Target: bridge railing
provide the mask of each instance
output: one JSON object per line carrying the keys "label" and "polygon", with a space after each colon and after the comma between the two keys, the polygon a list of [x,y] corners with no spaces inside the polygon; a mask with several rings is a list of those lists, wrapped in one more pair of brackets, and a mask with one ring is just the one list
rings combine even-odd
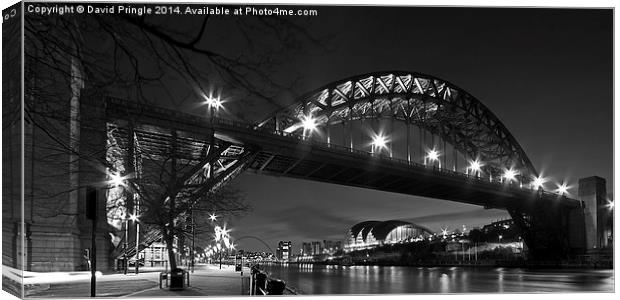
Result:
{"label": "bridge railing", "polygon": [[492,184],[496,186],[501,186],[523,192],[529,191],[538,193],[542,196],[553,197],[564,197],[566,196],[542,190],[536,190],[522,186],[529,184],[517,183],[508,183],[497,180],[493,180],[491,177],[481,176],[459,172],[451,169],[440,168],[435,165],[426,165],[418,162],[392,157],[382,154],[377,154],[362,150],[352,148],[345,146],[315,140],[296,133],[292,133],[281,130],[276,130],[259,126],[255,124],[244,123],[221,118],[214,117],[210,119],[214,124],[223,125],[248,130],[254,134],[259,134],[266,137],[275,135],[288,138],[317,147],[349,153],[390,162],[421,168],[432,170],[434,172],[444,175],[488,184]]}
{"label": "bridge railing", "polygon": [[[367,157],[411,166],[419,168],[429,169],[435,172],[452,177],[461,178],[478,182],[502,186],[522,192],[529,190],[533,192],[538,192],[540,196],[557,197],[564,197],[566,196],[546,191],[535,191],[527,188],[523,188],[520,184],[507,183],[489,178],[463,173],[453,170],[444,168],[440,168],[434,165],[427,165],[407,160],[396,158],[381,154],[377,154],[362,150],[340,145],[323,142],[294,133],[262,127],[255,124],[240,122],[213,116],[208,118],[204,117],[189,115],[176,111],[163,108],[149,107],[149,111],[155,111],[161,114],[180,118],[181,119],[191,119],[191,122],[203,123],[210,120],[212,125],[222,125],[247,130],[253,134],[259,134],[265,136],[272,136],[274,135],[288,138],[317,147],[349,153]],[[106,99],[114,104],[126,106],[136,109],[143,109],[139,104],[113,98]]]}

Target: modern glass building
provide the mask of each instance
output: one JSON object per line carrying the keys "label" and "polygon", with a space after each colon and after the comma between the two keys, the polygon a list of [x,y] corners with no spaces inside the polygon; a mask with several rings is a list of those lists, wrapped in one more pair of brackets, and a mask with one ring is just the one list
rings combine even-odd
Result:
{"label": "modern glass building", "polygon": [[387,221],[366,221],[356,224],[349,229],[345,241],[345,251],[349,251],[370,248],[387,244],[403,243],[417,241],[425,238],[433,233],[429,230],[421,226],[408,222],[396,220],[389,220]]}

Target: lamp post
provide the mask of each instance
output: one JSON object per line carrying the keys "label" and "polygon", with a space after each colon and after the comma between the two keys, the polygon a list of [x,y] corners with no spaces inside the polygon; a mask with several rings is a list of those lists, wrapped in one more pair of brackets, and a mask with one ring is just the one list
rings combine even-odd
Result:
{"label": "lamp post", "polygon": [[128,258],[127,254],[128,242],[127,244],[128,238],[128,230],[129,218],[126,218],[125,221],[125,228],[124,247],[124,256],[123,254],[124,260],[124,275],[126,275],[128,270]]}
{"label": "lamp post", "polygon": [[191,223],[192,229],[191,227],[192,233],[192,240],[191,259],[191,273],[195,272],[194,271],[195,257],[195,228],[194,219],[193,206],[191,210],[190,209],[191,215]]}
{"label": "lamp post", "polygon": [[[218,225],[219,226],[215,226],[214,230],[215,236],[216,248],[218,251],[219,257],[220,263],[219,261],[220,268],[221,270],[222,262],[222,248],[226,247],[226,248],[230,247],[230,236],[228,232],[230,231],[225,228],[225,225],[224,228],[223,228]],[[224,245],[221,244],[223,241]]]}
{"label": "lamp post", "polygon": [[[125,177],[118,172],[112,172],[108,169],[107,174],[109,178],[107,182],[112,188],[124,187],[126,186]],[[125,217],[125,236],[123,246],[123,257],[124,265],[123,267],[124,271],[125,276],[128,270],[128,258],[127,254],[128,242],[128,224],[129,218]]]}
{"label": "lamp post", "polygon": [[219,269],[223,268],[222,267],[222,255],[221,246],[219,242],[216,245],[216,249],[218,250],[219,264]]}
{"label": "lamp post", "polygon": [[136,244],[135,248],[136,252],[135,273],[136,275],[139,274],[139,227],[138,216],[136,215],[131,215],[130,218],[134,223],[136,226]]}

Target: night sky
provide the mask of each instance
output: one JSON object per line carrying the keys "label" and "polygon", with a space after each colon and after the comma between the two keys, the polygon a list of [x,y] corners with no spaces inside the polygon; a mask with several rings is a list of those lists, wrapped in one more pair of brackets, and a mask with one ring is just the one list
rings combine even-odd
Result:
{"label": "night sky", "polygon": [[[578,178],[596,175],[608,180],[608,192],[612,192],[612,86],[612,10],[530,9],[321,7],[317,16],[307,22],[308,31],[317,36],[330,36],[329,50],[300,55],[279,69],[273,76],[300,76],[304,88],[299,94],[346,77],[381,70],[403,70],[430,74],[451,82],[475,96],[501,119],[523,148],[537,169],[555,182],[564,180],[571,185],[570,193],[576,197]],[[254,209],[245,217],[232,220],[233,236],[256,236],[267,242],[274,251],[279,240],[291,240],[296,254],[303,240],[343,239],[349,227],[360,221],[398,219],[411,221],[437,231],[441,228],[456,229],[466,225],[468,229],[508,217],[506,212],[457,203],[293,179],[272,177],[247,173],[234,181],[247,193],[247,201]],[[240,249],[266,250],[263,245],[250,239],[238,241]],[[556,188],[550,181],[546,188]]]}

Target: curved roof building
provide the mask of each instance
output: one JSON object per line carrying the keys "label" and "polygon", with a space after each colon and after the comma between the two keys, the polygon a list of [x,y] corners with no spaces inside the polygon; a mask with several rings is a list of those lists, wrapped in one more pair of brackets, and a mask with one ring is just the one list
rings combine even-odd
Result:
{"label": "curved roof building", "polygon": [[366,221],[356,224],[349,229],[346,239],[345,250],[352,250],[360,249],[388,244],[410,242],[422,239],[433,234],[430,230],[421,226],[408,222],[396,220],[390,220],[386,221]]}

